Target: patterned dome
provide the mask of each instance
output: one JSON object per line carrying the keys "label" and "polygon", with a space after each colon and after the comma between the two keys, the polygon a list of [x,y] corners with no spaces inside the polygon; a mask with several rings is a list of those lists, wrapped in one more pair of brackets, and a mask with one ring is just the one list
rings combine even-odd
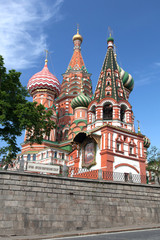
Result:
{"label": "patterned dome", "polygon": [[55,92],[55,97],[57,97],[59,95],[60,91],[60,84],[57,78],[51,73],[50,72],[47,66],[47,60],[45,60],[45,65],[43,69],[39,72],[33,75],[29,81],[27,87],[31,95],[32,95],[33,92],[38,89],[47,89]]}
{"label": "patterned dome", "polygon": [[122,80],[124,87],[125,87],[131,91],[133,90],[134,85],[134,81],[131,75],[126,72],[121,68],[119,67],[120,76]]}
{"label": "patterned dome", "polygon": [[87,96],[82,92],[82,93],[73,99],[71,103],[71,107],[74,109],[78,107],[88,107],[89,103],[91,102],[91,98]]}
{"label": "patterned dome", "polygon": [[149,148],[150,144],[150,142],[149,137],[148,139],[145,135],[144,140],[144,147]]}

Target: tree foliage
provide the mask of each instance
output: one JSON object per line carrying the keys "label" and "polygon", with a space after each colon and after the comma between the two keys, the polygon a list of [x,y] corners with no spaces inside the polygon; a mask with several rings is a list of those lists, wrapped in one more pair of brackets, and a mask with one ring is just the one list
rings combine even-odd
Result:
{"label": "tree foliage", "polygon": [[147,170],[152,173],[154,174],[157,179],[157,180],[160,185],[160,150],[158,150],[158,148],[154,146],[152,146],[150,151],[148,151],[147,156],[148,163],[147,166]]}
{"label": "tree foliage", "polygon": [[18,136],[21,136],[23,130],[26,129],[28,133],[28,139],[31,143],[36,142],[40,144],[42,142],[44,134],[48,136],[50,132],[55,126],[54,122],[51,120],[52,112],[50,111],[46,112],[46,111],[43,105],[37,105],[37,103],[30,102],[25,98],[29,96],[27,89],[23,87],[20,81],[20,77],[21,73],[14,70],[10,70],[7,72],[4,66],[3,56],[0,56],[0,140],[5,141],[6,145],[5,147],[0,147],[0,155],[3,155],[3,159],[5,158],[5,162],[10,162],[11,159],[16,157],[16,155],[20,149],[19,148],[16,141]]}

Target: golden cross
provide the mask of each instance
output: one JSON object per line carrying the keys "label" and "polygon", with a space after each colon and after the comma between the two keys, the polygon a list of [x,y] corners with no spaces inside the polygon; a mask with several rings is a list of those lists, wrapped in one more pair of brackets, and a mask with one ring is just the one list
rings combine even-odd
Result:
{"label": "golden cross", "polygon": [[113,36],[113,32],[110,26],[109,25],[108,29],[109,34],[110,38],[112,34]]}
{"label": "golden cross", "polygon": [[79,34],[79,24],[77,24],[77,34]]}
{"label": "golden cross", "polygon": [[46,52],[46,61],[49,53],[47,49],[43,50]]}

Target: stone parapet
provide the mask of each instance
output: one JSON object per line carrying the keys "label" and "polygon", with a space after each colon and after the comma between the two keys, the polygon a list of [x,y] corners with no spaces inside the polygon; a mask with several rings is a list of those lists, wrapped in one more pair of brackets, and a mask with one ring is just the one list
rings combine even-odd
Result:
{"label": "stone parapet", "polygon": [[127,226],[142,224],[155,224],[160,223],[160,186],[155,186],[138,184],[109,182],[100,180],[79,179],[53,176],[21,173],[0,171],[0,200],[1,204],[0,213],[0,227],[1,231],[0,235],[22,235],[41,234],[80,230]]}

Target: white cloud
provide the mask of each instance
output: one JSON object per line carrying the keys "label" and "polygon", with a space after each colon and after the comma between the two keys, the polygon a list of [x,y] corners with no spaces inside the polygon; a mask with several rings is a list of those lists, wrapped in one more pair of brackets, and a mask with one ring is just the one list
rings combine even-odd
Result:
{"label": "white cloud", "polygon": [[46,1],[36,0],[0,0],[0,7],[1,11],[0,16],[0,53],[4,58],[5,62],[5,66],[10,69],[12,68],[19,69],[24,69],[34,65],[39,55],[41,55],[45,48],[47,48],[47,41],[46,43],[47,36],[45,30],[46,23],[51,19],[56,22],[62,19],[62,15],[60,14],[60,10],[63,0]]}

